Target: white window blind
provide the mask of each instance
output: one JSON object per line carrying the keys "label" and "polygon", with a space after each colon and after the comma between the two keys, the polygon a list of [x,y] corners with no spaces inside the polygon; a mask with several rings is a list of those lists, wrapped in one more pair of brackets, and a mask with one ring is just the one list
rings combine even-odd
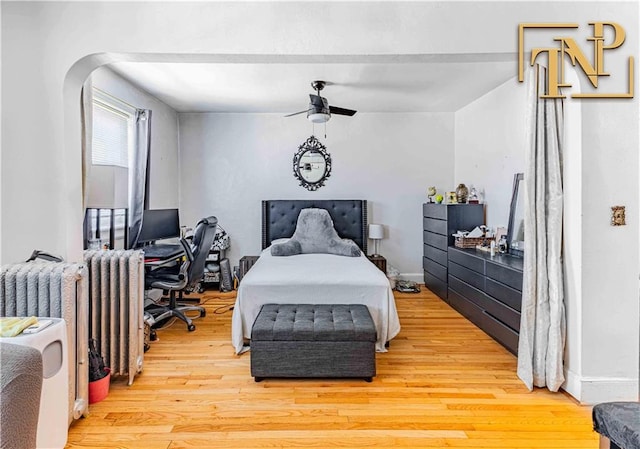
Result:
{"label": "white window blind", "polygon": [[133,141],[133,114],[119,108],[115,101],[107,101],[100,95],[96,95],[93,106],[92,165],[110,165],[124,167],[128,167],[129,155],[129,150]]}

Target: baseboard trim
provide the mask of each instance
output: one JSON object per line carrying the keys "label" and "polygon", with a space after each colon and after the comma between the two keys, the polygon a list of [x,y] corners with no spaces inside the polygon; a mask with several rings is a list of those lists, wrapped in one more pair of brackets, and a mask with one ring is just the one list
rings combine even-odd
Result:
{"label": "baseboard trim", "polygon": [[417,283],[424,283],[424,274],[422,273],[401,273],[400,275],[400,279],[413,281]]}
{"label": "baseboard trim", "polygon": [[580,376],[570,370],[566,370],[565,375],[565,381],[562,386],[563,391],[564,390],[584,405],[592,405],[603,402],[622,401],[636,401],[640,400],[639,387],[638,379],[626,378],[596,377],[588,377]]}

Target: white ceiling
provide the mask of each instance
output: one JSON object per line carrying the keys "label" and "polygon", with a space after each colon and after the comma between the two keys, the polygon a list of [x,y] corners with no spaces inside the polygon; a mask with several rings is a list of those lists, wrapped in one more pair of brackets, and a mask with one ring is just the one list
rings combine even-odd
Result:
{"label": "white ceiling", "polygon": [[516,75],[514,55],[460,55],[452,57],[398,58],[398,63],[391,57],[378,61],[322,63],[285,63],[119,62],[108,66],[115,72],[180,112],[291,113],[306,110],[309,99],[308,94],[313,92],[310,83],[314,80],[324,80],[328,82],[321,94],[328,99],[330,105],[366,112],[454,112]]}

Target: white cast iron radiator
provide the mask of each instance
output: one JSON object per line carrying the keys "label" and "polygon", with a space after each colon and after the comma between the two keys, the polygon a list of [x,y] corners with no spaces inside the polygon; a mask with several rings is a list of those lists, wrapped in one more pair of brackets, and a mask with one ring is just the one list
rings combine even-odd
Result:
{"label": "white cast iron radiator", "polygon": [[86,250],[83,255],[89,274],[89,339],[95,339],[99,350],[103,356],[112,376],[128,376],[128,385],[132,384],[136,374],[143,370],[144,346],[144,253],[138,250]]}
{"label": "white cast iron radiator", "polygon": [[23,317],[30,316],[63,318],[66,324],[69,367],[69,423],[85,414],[88,410],[88,274],[84,265],[73,263],[59,263],[36,260],[31,262],[0,266],[0,317]]}

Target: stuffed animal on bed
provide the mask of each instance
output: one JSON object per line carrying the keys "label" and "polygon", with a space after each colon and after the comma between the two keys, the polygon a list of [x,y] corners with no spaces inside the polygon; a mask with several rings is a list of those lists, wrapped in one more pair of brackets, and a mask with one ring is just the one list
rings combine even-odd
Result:
{"label": "stuffed animal on bed", "polygon": [[343,239],[339,237],[334,227],[333,222],[327,210],[314,208],[301,209],[293,236],[286,242],[273,244],[271,248],[271,254],[274,256],[287,256],[301,254],[322,253],[355,257],[360,256],[361,252],[359,247],[351,239]]}

